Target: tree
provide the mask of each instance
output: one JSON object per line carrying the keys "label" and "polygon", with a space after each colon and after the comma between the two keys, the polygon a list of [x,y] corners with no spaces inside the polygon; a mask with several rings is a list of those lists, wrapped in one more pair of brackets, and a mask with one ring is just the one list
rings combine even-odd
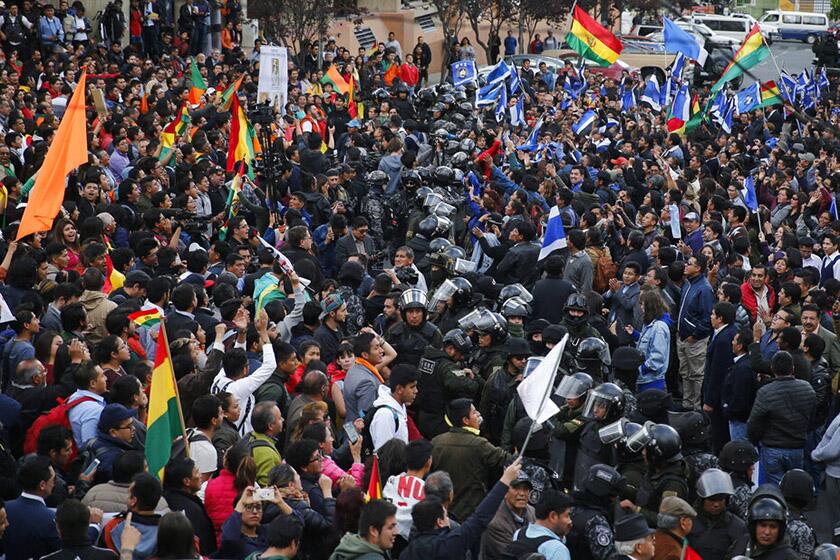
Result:
{"label": "tree", "polygon": [[441,65],[440,80],[442,84],[448,75],[452,50],[452,45],[460,30],[462,23],[462,16],[464,12],[464,2],[460,0],[431,0],[430,3],[437,11],[437,15],[441,22],[443,34],[443,51],[441,59]]}
{"label": "tree", "polygon": [[304,1],[262,0],[249,0],[248,5],[248,17],[259,20],[260,27],[266,39],[281,43],[295,53],[300,53],[310,44],[326,34],[333,18],[358,13],[353,2],[345,0],[310,0]]}
{"label": "tree", "polygon": [[[476,37],[476,41],[484,50],[489,64],[496,62],[490,58],[490,38],[499,36],[501,26],[506,22],[513,20],[515,16],[516,8],[512,0],[464,0],[464,12]],[[480,32],[481,23],[489,23],[489,30],[486,40]]]}
{"label": "tree", "polygon": [[828,15],[829,19],[836,20],[840,19],[840,0],[832,0],[831,5],[831,10]]}
{"label": "tree", "polygon": [[[520,36],[519,40],[521,52],[527,52],[527,45],[531,40],[539,23],[546,22],[556,25],[561,25],[566,22],[571,23],[570,14],[574,0],[556,0],[552,1],[540,0],[519,0],[519,24]],[[584,0],[576,2],[583,10],[588,10],[595,4],[595,0]],[[528,37],[527,44],[523,36],[523,32],[527,32]]]}

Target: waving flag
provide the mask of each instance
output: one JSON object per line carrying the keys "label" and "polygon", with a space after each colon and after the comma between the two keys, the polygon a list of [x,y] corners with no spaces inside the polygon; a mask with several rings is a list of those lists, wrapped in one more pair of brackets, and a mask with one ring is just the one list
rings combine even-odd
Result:
{"label": "waving flag", "polygon": [[508,100],[506,88],[502,84],[499,95],[495,111],[495,117],[497,122],[501,122],[505,117],[508,110]]}
{"label": "waving flag", "polygon": [[779,89],[775,82],[771,80],[762,84],[761,87],[761,102],[759,106],[762,108],[768,107],[775,104],[782,104],[783,100]]}
{"label": "waving flag", "polygon": [[475,103],[476,107],[495,105],[499,98],[501,89],[506,86],[502,83],[489,83],[476,91],[476,101]]}
{"label": "waving flag", "polygon": [[732,119],[735,109],[735,105],[734,100],[729,100],[720,123],[721,129],[728,134],[732,132]]}
{"label": "waving flag", "polygon": [[741,190],[741,194],[747,207],[753,212],[758,212],[758,202],[752,175],[748,175],[744,180],[744,185]]}
{"label": "waving flag", "polygon": [[365,496],[367,501],[375,499],[382,499],[381,485],[379,471],[377,455],[374,453],[372,462],[370,479],[369,482],[368,489]]}
{"label": "waving flag", "polygon": [[518,70],[515,64],[511,66],[511,70],[508,83],[509,87],[509,92],[511,96],[516,94],[521,88],[521,80],[518,74]]}
{"label": "waving flag", "polygon": [[554,388],[556,378],[564,350],[569,338],[568,332],[558,344],[554,346],[539,364],[520,384],[516,389],[528,417],[533,420],[530,430],[534,430],[536,424],[547,421],[558,413],[560,409],[549,397]]}
{"label": "waving flag", "polygon": [[682,82],[682,76],[684,72],[686,60],[686,57],[680,51],[676,56],[670,68],[670,75],[675,78],[678,82]]}
{"label": "waving flag", "polygon": [[132,321],[134,321],[137,326],[142,326],[150,328],[161,323],[162,316],[159,310],[155,307],[151,307],[147,308],[142,308],[138,311],[128,315],[127,318]]}
{"label": "waving flag", "polygon": [[175,118],[168,124],[163,129],[161,133],[161,151],[158,157],[160,161],[164,160],[171,151],[177,140],[183,133],[186,127],[190,125],[190,116],[186,106],[186,102],[183,102]]}
{"label": "waving flag", "polygon": [[609,31],[605,28],[580,7],[576,6],[573,15],[572,26],[565,38],[570,48],[582,56],[597,63],[601,66],[607,67],[615,63],[623,49],[621,42]]}
{"label": "waving flag", "polygon": [[710,108],[709,112],[712,116],[716,120],[722,117],[726,108],[727,104],[726,94],[721,89],[716,95],[713,99]]}
{"label": "waving flag", "polygon": [[795,104],[797,97],[797,83],[795,79],[785,72],[783,70],[780,75],[780,79],[782,87],[780,88],[780,92],[783,98],[793,104]]}
{"label": "waving flag", "polygon": [[573,134],[579,135],[584,133],[591,129],[598,117],[594,110],[587,110],[576,123],[572,127]]}
{"label": "waving flag", "polygon": [[191,57],[190,61],[191,67],[191,88],[189,94],[188,100],[190,104],[195,105],[199,104],[201,101],[201,97],[207,89],[207,86],[205,81],[199,70],[194,57]]}
{"label": "waving flag", "polygon": [[517,100],[514,106],[510,107],[511,126],[519,126],[525,124],[523,102],[522,95]]}
{"label": "waving flag", "polygon": [[256,154],[261,152],[261,147],[255,131],[238,102],[238,98],[234,96],[232,100],[230,134],[226,172],[233,171],[237,162],[244,161],[248,166],[248,174],[253,178],[253,161]]}
{"label": "waving flag", "polygon": [[675,97],[672,105],[667,123],[667,128],[669,132],[683,131],[685,125],[690,117],[690,104],[689,93],[687,84],[683,84],[680,88]]}
{"label": "waving flag", "polygon": [[826,73],[826,69],[824,65],[819,72],[819,77],[817,80],[817,84],[820,89],[824,89],[829,87],[830,83]]}
{"label": "waving flag", "polygon": [[555,204],[550,211],[538,259],[538,261],[543,259],[550,255],[553,251],[567,247],[565,232],[563,225],[559,209]]}
{"label": "waving flag", "polygon": [[738,92],[735,96],[735,100],[737,111],[740,114],[747,113],[759,106],[761,102],[761,97],[760,84],[756,81],[753,85]]}
{"label": "waving flag", "polygon": [[741,46],[734,56],[732,60],[712,88],[711,92],[715,93],[724,87],[726,83],[744,74],[744,72],[758,64],[770,55],[770,51],[763,39],[757,22],[755,23],[751,31],[745,38]]}
{"label": "waving flag", "polygon": [[462,60],[452,63],[451,67],[453,83],[455,87],[465,84],[473,82],[477,79],[477,74],[474,60]]}
{"label": "waving flag", "polygon": [[655,74],[651,74],[648,80],[645,84],[645,87],[640,98],[640,102],[647,102],[656,112],[661,111],[661,93],[659,84]]}
{"label": "waving flag", "polygon": [[634,84],[634,86],[625,91],[622,96],[622,111],[627,112],[632,108],[636,106],[636,97],[635,92],[636,88]]}
{"label": "waving flag", "polygon": [[334,91],[341,95],[346,95],[349,91],[350,85],[339,72],[334,63],[332,64],[324,74],[320,81],[320,83],[325,85],[328,84],[332,85]]}
{"label": "waving flag", "polygon": [[517,150],[526,151],[532,151],[536,149],[539,145],[539,134],[543,123],[543,119],[540,119],[536,124],[532,132],[529,136],[525,144],[516,147]]}
{"label": "waving flag", "polygon": [[497,83],[506,80],[512,71],[503,59],[498,64],[493,67],[487,75],[486,82],[488,85]]}
{"label": "waving flag", "polygon": [[664,45],[666,53],[673,53],[684,54],[702,66],[705,64],[708,53],[693,35],[684,30],[667,17],[663,17],[664,27],[663,31],[664,37]]}
{"label": "waving flag", "polygon": [[671,234],[674,239],[680,239],[682,234],[680,224],[680,215],[679,206],[676,204],[671,204],[668,206],[669,218],[669,223]]}
{"label": "waving flag", "polygon": [[700,106],[698,97],[695,93],[692,103],[691,112],[691,117],[684,127],[684,133],[689,134],[703,122],[704,114]]}
{"label": "waving flag", "polygon": [[162,324],[159,332],[149,397],[145,453],[149,472],[158,479],[162,479],[164,468],[170,458],[173,441],[180,436],[186,438],[183,418],[171,359],[165,333],[165,328]]}
{"label": "waving flag", "polygon": [[240,77],[229,86],[224,92],[220,94],[221,104],[221,110],[225,111],[229,111],[232,103],[232,99],[237,93],[245,74],[243,72]]}

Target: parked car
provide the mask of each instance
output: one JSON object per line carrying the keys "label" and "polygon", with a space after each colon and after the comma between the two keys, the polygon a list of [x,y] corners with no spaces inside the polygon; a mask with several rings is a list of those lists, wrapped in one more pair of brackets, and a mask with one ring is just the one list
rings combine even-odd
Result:
{"label": "parked car", "polygon": [[818,13],[771,10],[764,14],[758,22],[763,34],[766,27],[772,33],[770,26],[776,27],[770,38],[778,40],[799,40],[813,45],[817,37],[828,32],[830,22],[825,14]]}

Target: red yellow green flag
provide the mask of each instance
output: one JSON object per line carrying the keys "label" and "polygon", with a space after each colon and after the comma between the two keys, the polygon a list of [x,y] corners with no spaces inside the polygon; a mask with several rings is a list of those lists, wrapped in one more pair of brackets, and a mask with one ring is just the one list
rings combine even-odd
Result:
{"label": "red yellow green flag", "polygon": [[143,309],[128,315],[128,319],[135,322],[139,326],[150,328],[161,323],[162,316],[157,308],[150,308],[148,309]]}
{"label": "red yellow green flag", "polygon": [[227,213],[225,221],[219,232],[219,240],[225,240],[228,232],[229,224],[232,218],[236,216],[238,209],[238,204],[236,204],[241,189],[243,172],[244,170],[244,162],[240,162],[238,170],[232,182],[229,192],[228,198],[226,203]]}
{"label": "red yellow green flag", "polygon": [[145,453],[150,473],[162,480],[164,468],[170,458],[173,441],[180,437],[185,437],[184,423],[171,359],[166,338],[165,329],[162,324],[159,332],[149,397]]}
{"label": "red yellow green flag", "polygon": [[161,151],[159,156],[159,160],[163,160],[169,153],[179,137],[183,134],[183,132],[190,123],[190,116],[186,106],[186,102],[183,102],[174,120],[169,123],[161,132]]}
{"label": "red yellow green flag", "polygon": [[191,87],[189,95],[189,102],[194,105],[201,103],[201,97],[207,89],[206,83],[199,70],[194,57],[191,57]]}
{"label": "red yellow green flag", "polygon": [[720,78],[713,86],[711,92],[713,94],[723,88],[726,83],[742,75],[747,70],[758,64],[771,54],[760,32],[757,22],[750,32],[745,38],[741,46],[734,56],[732,60],[722,74]]}
{"label": "red yellow green flag", "polygon": [[371,474],[368,489],[366,495],[367,500],[382,499],[381,485],[380,480],[377,457],[374,453],[371,468]]}
{"label": "red yellow green flag", "polygon": [[256,154],[261,152],[261,146],[256,136],[256,132],[248,120],[243,110],[239,104],[238,97],[232,95],[230,135],[226,171],[231,172],[233,171],[237,162],[244,161],[249,167],[249,176],[252,176],[252,163]]}
{"label": "red yellow green flag", "polygon": [[236,94],[239,88],[244,77],[244,73],[239,78],[224,91],[221,95],[221,106],[219,110],[224,111],[229,111],[231,107],[232,99]]}
{"label": "red yellow green flag", "polygon": [[783,99],[780,91],[775,81],[771,80],[762,84],[760,89],[761,97],[761,102],[759,106],[763,108],[776,104],[783,104]]}
{"label": "red yellow green flag", "polygon": [[591,60],[605,67],[615,63],[623,49],[622,43],[610,32],[577,5],[573,15],[572,25],[565,38],[570,47],[584,58]]}

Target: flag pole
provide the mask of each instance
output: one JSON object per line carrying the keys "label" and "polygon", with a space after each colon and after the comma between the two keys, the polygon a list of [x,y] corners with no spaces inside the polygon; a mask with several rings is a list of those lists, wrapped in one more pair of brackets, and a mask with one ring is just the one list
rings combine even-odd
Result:
{"label": "flag pole", "polygon": [[776,69],[783,88],[788,98],[788,102],[792,104],[792,98],[782,78],[781,74],[781,70],[778,64],[771,48],[769,44],[763,34],[761,34],[762,40],[769,52],[774,65]]}
{"label": "flag pole", "polygon": [[178,414],[183,439],[184,437],[186,459],[190,459],[190,453],[189,442],[187,437],[183,412],[177,382],[174,373],[174,369],[171,358],[171,354],[168,341],[168,337],[166,333],[165,326],[164,315],[161,316],[160,327],[167,355],[169,357],[171,373],[175,392]]}
{"label": "flag pole", "polygon": [[525,440],[517,458],[521,460],[533,433],[539,417],[551,392],[554,388],[554,384],[565,347],[566,344],[569,338],[568,332],[558,344],[563,346],[554,368],[550,382],[547,385],[541,400],[536,417],[533,419]]}

